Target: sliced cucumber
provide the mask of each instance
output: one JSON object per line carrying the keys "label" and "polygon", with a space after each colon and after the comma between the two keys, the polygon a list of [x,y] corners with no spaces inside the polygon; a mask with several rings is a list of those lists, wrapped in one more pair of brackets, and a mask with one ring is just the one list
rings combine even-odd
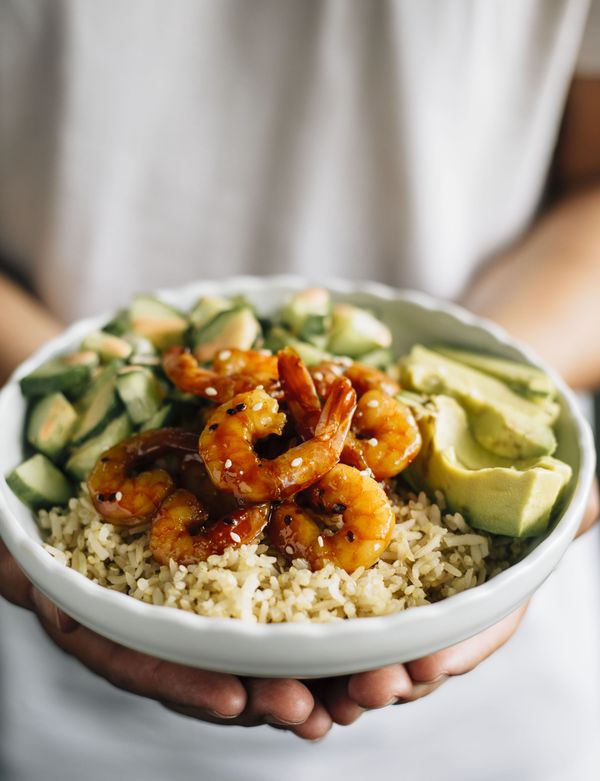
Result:
{"label": "sliced cucumber", "polygon": [[365,354],[360,357],[360,363],[386,372],[391,366],[394,360],[391,350],[387,349],[380,349],[378,350],[374,350]]}
{"label": "sliced cucumber", "polygon": [[230,300],[222,297],[204,297],[197,302],[189,313],[189,318],[193,327],[198,330],[203,329],[214,317],[222,312],[230,310],[234,306]]}
{"label": "sliced cucumber", "polygon": [[79,420],[72,434],[72,441],[76,445],[97,434],[114,418],[122,411],[122,406],[116,392],[116,369],[111,365],[102,370],[92,382],[78,403]]}
{"label": "sliced cucumber", "polygon": [[145,295],[136,295],[133,300],[129,312],[131,330],[135,333],[145,337],[159,350],[181,342],[189,325],[188,321],[182,314],[172,307],[153,297]]}
{"label": "sliced cucumber", "polygon": [[88,440],[80,447],[73,451],[65,466],[67,472],[80,481],[86,479],[89,473],[102,453],[128,437],[133,430],[128,415],[124,413],[113,420],[96,436]]}
{"label": "sliced cucumber", "polygon": [[237,308],[222,312],[214,317],[205,328],[199,330],[193,329],[191,338],[194,355],[200,361],[210,360],[218,350],[227,348],[250,349],[261,334],[261,327],[254,313],[246,305]]}
{"label": "sliced cucumber", "polygon": [[324,348],[327,340],[327,333],[330,327],[332,306],[329,292],[322,288],[311,288],[295,294],[281,311],[281,322],[287,328],[299,339],[313,344],[318,347]]}
{"label": "sliced cucumber", "polygon": [[140,431],[144,431],[161,428],[171,424],[174,412],[172,404],[167,404],[162,407],[140,427]]}
{"label": "sliced cucumber", "polygon": [[20,380],[20,385],[23,395],[27,397],[40,396],[59,391],[64,392],[72,396],[77,395],[89,381],[91,374],[91,367],[86,364],[71,364],[62,358],[56,358],[47,362]]}
{"label": "sliced cucumber", "polygon": [[117,336],[101,331],[94,331],[87,335],[83,341],[81,346],[83,350],[90,350],[95,351],[103,362],[109,362],[112,360],[127,360],[133,352],[133,347],[129,342]]}
{"label": "sliced cucumber", "polygon": [[158,412],[164,395],[159,382],[151,371],[141,366],[129,366],[119,371],[116,381],[117,391],[128,412],[129,416],[134,424],[138,425],[145,422],[151,418]]}
{"label": "sliced cucumber", "polygon": [[332,355],[315,346],[301,341],[293,336],[290,332],[279,326],[274,326],[270,330],[265,340],[265,348],[270,350],[275,353],[287,346],[292,347],[300,356],[305,364],[312,365],[331,359]]}
{"label": "sliced cucumber", "polygon": [[72,495],[72,487],[64,475],[45,455],[37,454],[17,466],[6,478],[8,485],[22,502],[34,509],[47,508],[66,504]]}
{"label": "sliced cucumber", "polygon": [[88,366],[92,370],[98,366],[100,362],[100,358],[97,352],[90,350],[83,350],[62,357],[63,362],[67,365],[81,365]]}
{"label": "sliced cucumber", "polygon": [[118,312],[116,316],[104,326],[102,330],[116,336],[122,336],[130,330],[130,319],[129,310],[123,309]]}
{"label": "sliced cucumber", "polygon": [[40,399],[34,406],[29,417],[26,436],[29,443],[55,461],[63,452],[77,422],[77,414],[74,408],[61,392],[57,392]]}
{"label": "sliced cucumber", "polygon": [[378,349],[391,347],[392,341],[392,335],[388,327],[379,320],[368,310],[348,304],[336,304],[333,309],[331,330],[327,347],[329,351],[337,355],[344,355],[354,358],[359,358],[366,353]]}

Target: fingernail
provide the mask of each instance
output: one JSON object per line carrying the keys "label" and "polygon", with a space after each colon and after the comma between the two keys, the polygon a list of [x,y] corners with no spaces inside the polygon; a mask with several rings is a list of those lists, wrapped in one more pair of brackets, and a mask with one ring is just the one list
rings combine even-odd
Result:
{"label": "fingernail", "polygon": [[238,718],[240,714],[223,714],[215,710],[208,710],[209,714],[216,718],[224,720],[230,720]]}
{"label": "fingernail", "polygon": [[271,714],[269,714],[264,717],[264,721],[271,725],[278,726],[284,726],[288,727],[293,726],[297,726],[305,722],[304,720],[296,721],[283,720],[283,719],[276,717]]}

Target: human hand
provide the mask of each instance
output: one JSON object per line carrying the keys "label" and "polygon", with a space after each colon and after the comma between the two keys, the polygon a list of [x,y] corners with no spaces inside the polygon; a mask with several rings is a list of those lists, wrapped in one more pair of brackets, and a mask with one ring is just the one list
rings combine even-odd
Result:
{"label": "human hand", "polygon": [[[441,686],[448,678],[470,672],[510,639],[517,629],[527,609],[527,603],[498,623],[472,638],[451,647],[417,660],[351,676],[330,680],[322,693],[323,700],[332,718],[337,724],[346,725],[353,723],[367,710],[376,709],[389,705],[413,701],[431,693]],[[598,519],[600,508],[598,482],[594,483],[585,515],[578,531],[579,536],[589,529]]]}
{"label": "human hand", "polygon": [[117,687],[159,702],[174,711],[200,720],[223,725],[252,726],[267,724],[289,730],[301,738],[312,740],[323,737],[332,725],[332,720],[323,705],[307,686],[297,680],[241,678],[232,675],[210,672],[160,660],[124,647],[107,639],[80,625],[57,607],[30,583],[0,540],[0,594],[14,604],[33,611],[48,635],[62,650],[71,655],[93,672]]}

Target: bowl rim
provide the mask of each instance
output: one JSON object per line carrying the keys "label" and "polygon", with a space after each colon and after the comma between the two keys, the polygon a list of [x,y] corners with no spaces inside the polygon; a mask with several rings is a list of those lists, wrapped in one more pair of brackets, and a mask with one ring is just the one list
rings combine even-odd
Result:
{"label": "bowl rim", "polygon": [[[410,626],[415,622],[437,622],[442,615],[447,619],[485,601],[496,591],[528,580],[529,576],[546,557],[558,560],[576,533],[583,508],[593,481],[595,465],[595,449],[591,428],[579,408],[573,392],[551,366],[547,365],[527,346],[508,334],[502,327],[465,309],[454,302],[443,301],[422,292],[398,288],[375,282],[353,281],[332,277],[317,282],[335,295],[359,293],[389,301],[402,301],[436,313],[442,312],[468,326],[483,330],[492,336],[499,344],[517,351],[526,361],[546,372],[555,384],[564,401],[575,428],[580,461],[571,499],[553,528],[523,559],[484,583],[431,604],[415,606],[381,616],[360,617],[328,622],[303,621],[264,624],[249,620],[204,616],[172,607],[152,605],[100,585],[60,562],[43,548],[43,539],[33,540],[12,512],[6,495],[13,495],[3,475],[0,481],[0,531],[7,547],[20,563],[34,563],[44,575],[40,580],[46,582],[49,578],[69,589],[75,588],[90,600],[90,609],[96,604],[121,611],[132,611],[141,619],[158,620],[167,630],[170,625],[188,626],[204,633],[216,632],[224,638],[243,634],[267,640],[274,635],[291,639],[318,637],[325,634],[349,641],[358,633]],[[296,290],[312,285],[314,281],[298,275],[277,275],[257,277],[241,275],[223,280],[198,281],[174,288],[159,288],[151,293],[169,302],[185,296],[261,291],[281,287]],[[18,380],[53,355],[58,354],[83,334],[109,321],[114,311],[78,320],[37,350],[14,371],[0,392],[0,419],[16,388],[19,393]],[[38,578],[29,570],[29,575],[36,583]]]}

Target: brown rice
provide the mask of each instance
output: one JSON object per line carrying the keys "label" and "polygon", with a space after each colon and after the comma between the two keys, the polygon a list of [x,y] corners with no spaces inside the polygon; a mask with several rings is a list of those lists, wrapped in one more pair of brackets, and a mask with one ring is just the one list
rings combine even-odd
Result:
{"label": "brown rice", "polygon": [[392,541],[379,562],[368,570],[362,568],[350,574],[331,565],[313,573],[304,560],[296,560],[290,565],[264,541],[225,550],[224,554],[190,566],[181,566],[172,561],[169,566],[160,566],[150,555],[147,529],[131,532],[102,521],[84,489],[80,497],[71,499],[68,507],[39,512],[40,523],[46,535],[46,548],[56,559],[97,583],[155,605],[165,605],[207,616],[229,617],[261,622],[310,621],[323,622],[346,618],[383,615],[439,600],[482,583],[507,566],[519,553],[518,546],[472,529],[460,514],[444,512],[444,500],[441,494],[436,495],[436,503],[431,503],[424,493],[392,496],[397,519]]}

